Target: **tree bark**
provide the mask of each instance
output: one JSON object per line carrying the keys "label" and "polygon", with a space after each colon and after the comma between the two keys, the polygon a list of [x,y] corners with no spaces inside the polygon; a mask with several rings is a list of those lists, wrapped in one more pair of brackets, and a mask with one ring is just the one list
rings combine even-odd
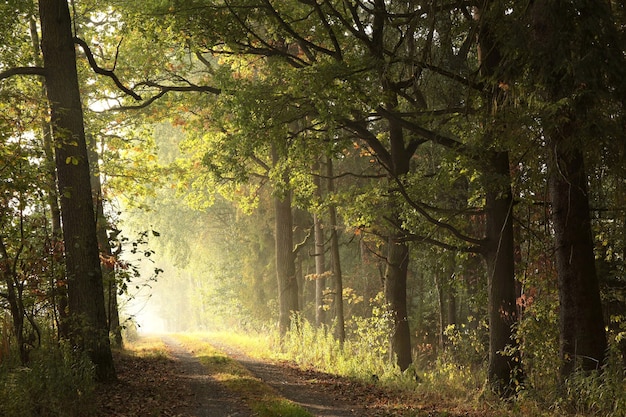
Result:
{"label": "tree bark", "polygon": [[[505,396],[513,394],[514,390],[513,380],[521,378],[521,359],[512,327],[517,321],[517,314],[515,290],[515,272],[513,222],[513,203],[510,185],[506,185],[504,191],[500,189],[488,189],[486,196],[486,242],[484,246],[484,255],[486,260],[488,277],[489,331],[489,355],[488,378],[490,384],[494,390]],[[498,152],[492,159],[492,167],[494,171],[508,179],[510,176],[508,152]],[[504,354],[505,349],[509,346],[513,348],[510,354]]]}
{"label": "tree bark", "polygon": [[[412,361],[411,341],[407,305],[407,279],[410,254],[408,244],[404,241],[405,233],[396,226],[402,224],[397,207],[393,207],[390,218],[391,226],[389,235],[387,239],[387,259],[384,280],[384,294],[392,315],[393,327],[391,341],[392,349],[396,356],[397,364],[403,372],[411,365]],[[391,163],[390,183],[403,178],[410,170],[409,161],[413,154],[406,148],[403,129],[395,121],[389,120],[389,135]],[[391,109],[397,107],[397,97],[389,97],[387,105]]]}
{"label": "tree bark", "polygon": [[[544,1],[533,3],[529,12],[532,46],[527,55],[536,78],[532,81],[541,88],[550,111],[541,121],[548,141],[550,162],[549,185],[559,296],[561,377],[568,377],[575,369],[596,370],[603,364],[607,344],[594,251],[594,246],[589,208],[588,182],[584,161],[583,144],[598,131],[592,116],[586,113],[595,106],[604,105],[611,78],[617,76],[621,82],[622,73],[612,74],[605,63],[611,60],[617,62],[623,61],[622,53],[616,51],[609,4],[604,1],[597,2],[585,1],[573,3]],[[590,57],[594,57],[599,61],[591,63]]]}
{"label": "tree bark", "polygon": [[[69,333],[67,315],[67,293],[64,270],[56,268],[56,260],[63,257],[61,214],[59,206],[59,199],[57,189],[57,180],[53,148],[52,127],[47,121],[41,120],[40,125],[42,140],[42,147],[45,157],[44,165],[48,206],[50,210],[51,230],[50,248],[53,261],[50,268],[50,282],[53,289],[52,296],[54,319],[57,326],[59,338],[69,338]],[[29,22],[31,40],[36,66],[43,67],[36,17],[32,16]],[[43,96],[47,95],[44,81],[41,88]]]}
{"label": "tree bark", "polygon": [[393,235],[388,238],[387,259],[387,263],[384,281],[384,292],[386,301],[389,305],[389,308],[392,315],[393,325],[391,341],[393,351],[396,356],[397,364],[401,370],[406,370],[412,362],[410,335],[406,297],[408,264],[409,264],[409,249],[406,243],[401,242],[403,236],[399,235]]}
{"label": "tree bark", "polygon": [[70,340],[78,348],[85,351],[95,365],[98,380],[106,381],[115,379],[115,375],[108,334],[104,304],[102,276],[98,248],[83,118],[76,65],[76,60],[69,9],[66,0],[40,0],[39,7],[42,34],[41,41],[45,69],[47,93],[51,111],[51,121],[55,143],[55,160],[61,205],[62,225],[65,247],[65,259],[68,284],[68,305],[71,323]]}
{"label": "tree bark", "polygon": [[565,125],[557,132],[552,132],[551,153],[553,164],[549,179],[549,185],[552,207],[551,217],[554,229],[555,252],[559,291],[560,311],[560,356],[562,361],[561,374],[564,378],[569,375],[578,367],[584,370],[598,370],[603,364],[607,345],[598,278],[596,271],[587,186],[587,180],[582,153],[579,149],[566,145],[574,133],[574,125]]}

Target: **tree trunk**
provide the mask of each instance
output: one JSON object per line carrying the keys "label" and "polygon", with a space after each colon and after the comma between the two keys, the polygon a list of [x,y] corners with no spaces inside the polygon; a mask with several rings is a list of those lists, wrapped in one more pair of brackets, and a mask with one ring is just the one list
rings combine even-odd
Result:
{"label": "tree trunk", "polygon": [[[315,322],[318,327],[324,324],[325,320],[324,301],[324,292],[326,285],[326,281],[325,274],[326,270],[325,251],[325,243],[324,232],[319,214],[315,213],[313,215],[314,228],[315,254],[314,252],[315,260]],[[321,200],[322,194],[320,176],[315,176],[314,181],[317,191],[317,195]],[[318,162],[315,169],[319,171],[320,164]]]}
{"label": "tree trunk", "polygon": [[438,340],[439,348],[442,353],[445,346],[444,331],[446,327],[445,313],[446,309],[445,306],[445,302],[446,294],[444,290],[444,286],[442,282],[441,271],[436,271],[434,277],[437,294],[438,308]]}
{"label": "tree trunk", "polygon": [[318,214],[313,214],[314,227],[315,249],[315,321],[317,328],[323,325],[325,321],[324,300],[324,292],[326,285],[325,271],[326,272],[324,248],[324,235],[322,225]]}
{"label": "tree trunk", "polygon": [[[340,256],[339,251],[339,246],[337,226],[337,218],[336,207],[332,203],[329,207],[329,222],[331,234],[330,240],[331,250],[331,268],[334,281],[335,303],[335,332],[338,340],[343,345],[345,338],[345,330],[343,298],[343,281]],[[334,184],[332,159],[328,157],[327,164],[328,190],[329,194],[334,193]]]}
{"label": "tree trunk", "polygon": [[[298,300],[298,287],[296,275],[295,258],[293,240],[293,218],[290,191],[285,191],[283,196],[276,195],[274,198],[275,218],[275,253],[279,308],[279,330],[281,337],[285,335],[291,326],[291,315],[295,312],[299,311]],[[275,165],[279,162],[278,152],[274,144],[272,147],[272,158]],[[288,179],[284,179],[287,184]]]}
{"label": "tree trunk", "polygon": [[40,0],[39,7],[42,35],[41,42],[45,68],[47,93],[51,111],[51,120],[55,143],[55,156],[59,193],[61,200],[62,225],[65,245],[65,259],[68,284],[68,306],[70,314],[71,342],[80,349],[86,351],[96,368],[96,375],[99,380],[106,381],[115,379],[115,374],[109,340],[104,306],[103,287],[97,239],[82,111],[76,66],[76,59],[68,3],[64,0]]}
{"label": "tree trunk", "polygon": [[24,324],[25,312],[16,272],[15,267],[19,258],[19,252],[16,256],[18,259],[12,259],[10,258],[2,237],[0,235],[0,275],[6,286],[6,293],[5,297],[9,305],[9,309],[11,316],[13,328],[13,333],[15,337],[18,348],[21,363],[23,365],[27,364],[29,357],[24,335]]}
{"label": "tree trunk", "polygon": [[[394,207],[390,219],[391,227],[389,236],[387,240],[387,260],[384,278],[384,294],[392,315],[393,325],[391,344],[397,360],[397,364],[403,372],[412,363],[411,340],[408,320],[407,297],[407,279],[410,254],[408,244],[404,242],[405,234],[395,227],[403,223],[399,216],[398,209]],[[391,160],[392,164],[390,183],[403,178],[410,170],[409,162],[412,155],[406,148],[403,130],[395,121],[389,120],[389,136]],[[397,105],[397,98],[389,98],[388,106],[394,109]]]}
{"label": "tree trunk", "polygon": [[[487,263],[488,283],[489,327],[489,355],[488,378],[490,384],[496,391],[505,396],[514,394],[514,380],[521,378],[521,359],[512,327],[517,321],[517,313],[515,291],[515,273],[513,223],[513,202],[510,186],[506,186],[506,190],[496,189],[489,189],[486,194],[486,239],[484,255]],[[499,151],[492,159],[492,167],[495,172],[508,179],[510,175],[508,153]],[[502,354],[508,345],[513,348],[511,354]]]}
{"label": "tree trunk", "polygon": [[[521,357],[513,331],[512,326],[517,322],[514,239],[513,222],[513,201],[511,187],[511,178],[508,152],[496,150],[496,128],[500,128],[498,113],[505,104],[505,93],[493,84],[485,93],[485,120],[483,137],[485,148],[490,150],[491,154],[484,169],[486,182],[484,186],[486,193],[486,236],[483,251],[487,266],[488,279],[489,329],[490,343],[489,350],[488,381],[492,388],[501,395],[508,396],[515,393],[515,383],[521,379]],[[479,22],[478,47],[478,55],[481,66],[481,75],[492,84],[502,60],[499,49],[494,40],[489,21],[482,13],[488,14],[492,1],[484,2],[483,9],[476,9],[476,18]],[[502,353],[509,345],[511,354]]]}
{"label": "tree trunk", "polygon": [[[63,258],[61,217],[57,187],[57,182],[53,148],[52,127],[46,120],[41,120],[40,125],[42,140],[42,147],[45,158],[44,167],[48,205],[50,210],[51,231],[50,248],[53,260],[49,271],[51,288],[53,288],[52,297],[54,320],[58,330],[58,338],[69,338],[69,330],[67,326],[67,291],[64,271],[56,266],[56,260]],[[40,41],[38,33],[36,17],[30,16],[29,26],[32,46],[36,65],[43,67],[43,61],[41,56]],[[44,81],[41,87],[43,96],[47,95]]]}
{"label": "tree trunk", "polygon": [[551,135],[551,153],[553,164],[549,179],[549,185],[552,207],[552,221],[554,229],[555,250],[559,289],[560,313],[560,354],[562,362],[561,374],[564,378],[569,375],[578,367],[584,370],[592,370],[599,369],[603,363],[607,346],[598,279],[596,271],[587,186],[587,178],[581,151],[576,148],[567,147],[567,142],[574,134],[574,126],[566,125]]}
{"label": "tree trunk", "polygon": [[406,370],[412,362],[411,345],[406,296],[407,282],[407,277],[409,258],[409,249],[406,243],[401,242],[403,236],[399,235],[393,235],[388,238],[387,259],[387,265],[385,273],[384,286],[385,301],[389,304],[389,308],[392,315],[393,325],[391,341],[392,349],[396,356],[397,364],[401,370]]}
{"label": "tree trunk", "polygon": [[[532,41],[529,58],[534,66],[530,68],[538,77],[533,81],[541,87],[546,101],[545,107],[552,110],[542,120],[544,131],[548,139],[550,162],[549,186],[560,306],[560,339],[561,375],[567,378],[578,366],[584,370],[599,369],[603,362],[607,345],[597,272],[595,263],[594,246],[589,209],[588,181],[585,169],[582,144],[599,132],[593,114],[587,114],[588,110],[608,103],[606,94],[611,88],[604,83],[613,82],[606,73],[608,60],[618,67],[623,58],[621,51],[614,54],[608,50],[616,50],[611,32],[613,23],[608,16],[610,8],[608,2],[543,2],[534,2],[529,12]],[[621,72],[618,76],[621,83]],[[585,79],[581,81],[581,73]]]}

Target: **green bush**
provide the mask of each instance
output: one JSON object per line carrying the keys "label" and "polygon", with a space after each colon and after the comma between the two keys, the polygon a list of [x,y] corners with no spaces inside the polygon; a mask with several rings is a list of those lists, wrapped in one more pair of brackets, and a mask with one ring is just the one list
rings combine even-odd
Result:
{"label": "green bush", "polygon": [[73,417],[89,415],[93,412],[95,390],[94,373],[93,366],[86,356],[72,351],[68,346],[59,347],[55,346],[47,349],[43,347],[33,352],[31,360],[27,367],[14,365],[6,360],[0,367],[0,415],[6,417]]}

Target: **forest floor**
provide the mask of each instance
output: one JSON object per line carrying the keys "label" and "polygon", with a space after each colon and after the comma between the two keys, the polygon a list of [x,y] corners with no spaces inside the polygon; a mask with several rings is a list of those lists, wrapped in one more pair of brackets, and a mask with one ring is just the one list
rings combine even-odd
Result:
{"label": "forest floor", "polygon": [[128,417],[132,416],[169,417],[228,417],[279,416],[287,417],[303,415],[252,411],[250,398],[255,399],[253,391],[261,384],[274,393],[272,395],[298,405],[314,416],[327,417],[379,417],[384,416],[395,417],[486,416],[485,410],[478,411],[467,408],[450,407],[435,401],[425,401],[406,392],[388,390],[373,384],[366,384],[342,377],[300,368],[290,362],[252,359],[236,347],[228,346],[209,340],[203,340],[247,370],[255,381],[247,387],[228,385],[208,367],[202,364],[196,352],[191,351],[174,336],[160,336],[161,349],[143,349],[140,354],[132,351],[119,351],[114,354],[119,382],[98,387],[98,417]]}

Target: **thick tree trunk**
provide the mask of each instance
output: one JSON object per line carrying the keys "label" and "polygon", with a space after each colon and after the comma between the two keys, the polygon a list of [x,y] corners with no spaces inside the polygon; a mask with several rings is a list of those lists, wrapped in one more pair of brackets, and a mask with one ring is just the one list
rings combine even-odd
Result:
{"label": "thick tree trunk", "polygon": [[[384,279],[384,292],[386,301],[389,305],[393,321],[393,331],[391,341],[392,349],[396,356],[397,364],[401,370],[407,369],[412,362],[411,339],[408,319],[407,298],[407,279],[410,254],[408,244],[404,241],[405,235],[402,230],[392,229],[387,240],[387,261]],[[389,132],[390,152],[392,165],[390,182],[400,179],[410,171],[409,161],[412,155],[406,148],[403,129],[396,122],[389,120]],[[397,208],[393,208],[390,216],[392,227],[402,224]],[[394,98],[389,100],[388,107],[393,108],[397,107],[397,102]]]}
{"label": "thick tree trunk", "polygon": [[[559,291],[561,376],[566,378],[578,367],[584,370],[599,369],[603,362],[607,345],[598,279],[596,270],[589,204],[587,176],[585,170],[582,144],[598,132],[593,115],[586,114],[592,108],[606,102],[607,85],[606,62],[601,61],[590,64],[589,48],[594,48],[592,58],[605,47],[607,52],[613,48],[612,29],[613,22],[608,16],[609,2],[543,2],[533,2],[529,13],[533,44],[530,59],[546,101],[546,107],[552,110],[542,120],[544,131],[548,139],[551,162],[549,180],[552,220]],[[622,53],[618,52],[605,60],[623,61]],[[595,33],[598,37],[590,38],[588,33]],[[581,81],[580,74],[586,74],[586,79]],[[580,12],[593,9],[593,13]]]}
{"label": "thick tree trunk", "polygon": [[76,59],[68,3],[64,0],[40,0],[39,10],[42,32],[42,49],[46,74],[46,87],[51,110],[51,120],[55,143],[55,156],[59,193],[61,200],[62,225],[65,245],[65,257],[68,286],[68,306],[71,318],[71,340],[74,345],[86,352],[95,365],[97,378],[104,381],[116,379],[111,352],[104,306],[103,287],[90,182],[90,177],[76,64]]}
{"label": "thick tree trunk", "polygon": [[411,345],[406,296],[407,282],[407,277],[409,258],[409,249],[407,244],[402,242],[403,235],[393,235],[388,238],[387,259],[387,264],[384,281],[384,292],[386,301],[389,305],[389,308],[392,315],[393,325],[391,341],[392,349],[396,356],[397,364],[401,370],[407,369],[412,362]]}
{"label": "thick tree trunk", "polygon": [[599,369],[603,363],[607,346],[598,279],[596,271],[587,186],[587,179],[582,154],[579,149],[567,146],[566,142],[574,133],[573,126],[569,125],[552,134],[551,149],[553,164],[549,180],[549,185],[552,207],[552,220],[554,231],[556,261],[559,289],[560,313],[560,352],[562,363],[561,373],[564,378],[578,367],[584,370]]}
{"label": "thick tree trunk", "polygon": [[293,252],[291,197],[288,194],[282,198],[278,197],[274,197],[275,217],[275,233],[276,267],[278,289],[279,307],[279,327],[280,333],[283,337],[290,328],[291,322],[291,315],[299,310],[298,305],[298,287],[296,277],[295,258]]}

